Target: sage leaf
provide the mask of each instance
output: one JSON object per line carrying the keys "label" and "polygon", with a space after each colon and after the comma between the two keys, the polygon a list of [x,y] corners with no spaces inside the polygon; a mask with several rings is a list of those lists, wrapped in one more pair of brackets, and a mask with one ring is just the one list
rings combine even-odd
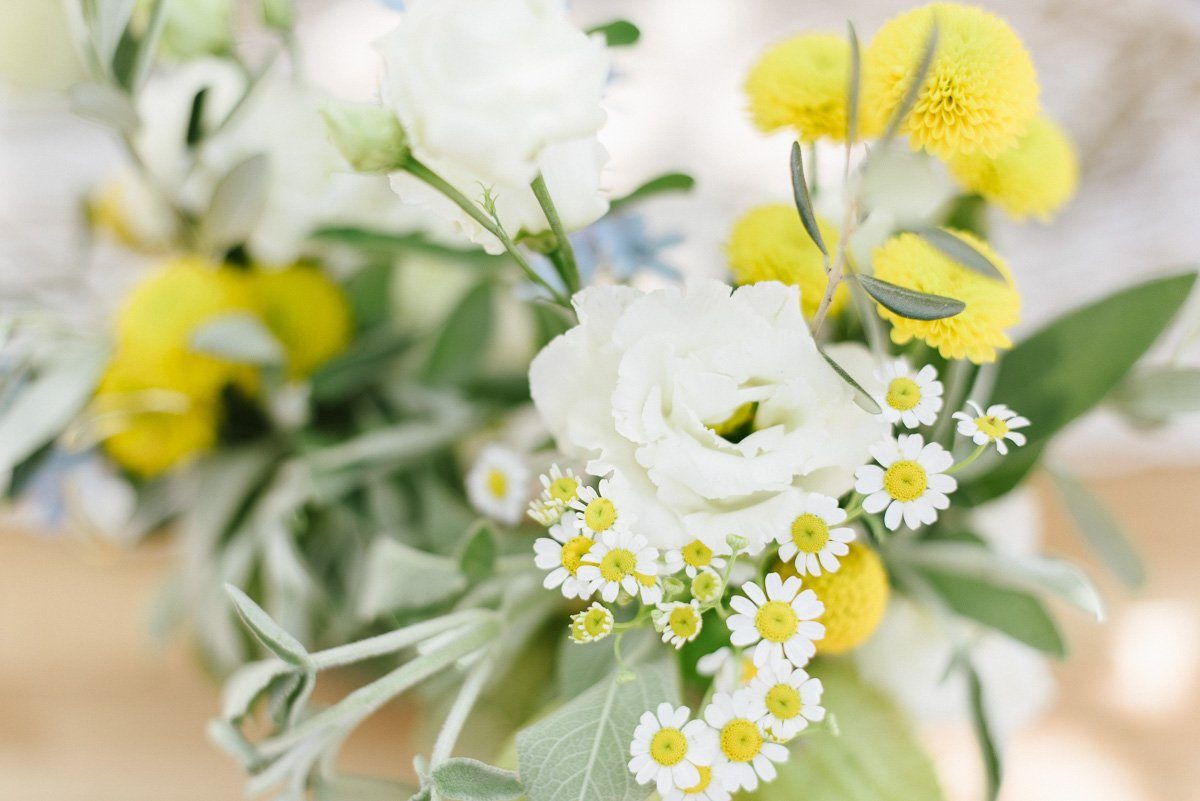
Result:
{"label": "sage leaf", "polygon": [[973,728],[980,750],[984,766],[987,785],[987,801],[997,801],[1001,784],[1002,770],[999,751],[987,713],[981,680],[977,671],[968,658],[964,657],[959,661],[967,679],[969,703]]}
{"label": "sage leaf", "polygon": [[691,190],[695,185],[695,179],[690,175],[679,172],[670,172],[658,176],[642,184],[625,196],[610,201],[610,212],[615,211],[629,204],[661,194],[671,192],[685,192]]}
{"label": "sage leaf", "polygon": [[122,134],[131,135],[138,129],[140,122],[135,106],[129,96],[111,84],[93,83],[82,83],[72,87],[69,92],[69,100],[71,111],[80,117],[108,127]]}
{"label": "sage leaf", "polygon": [[225,590],[233,601],[240,617],[265,647],[285,662],[296,667],[306,670],[310,669],[310,661],[307,652],[301,644],[281,627],[275,621],[241,590],[230,584],[225,584]]}
{"label": "sage leaf", "polygon": [[[577,643],[567,636],[561,636],[558,652],[558,667],[557,674],[559,697],[572,698],[609,678],[615,671],[617,666],[612,639],[584,644]],[[625,664],[636,664],[659,652],[661,641],[651,629],[629,629],[622,641],[622,653]]]}
{"label": "sage leaf", "polygon": [[265,154],[254,154],[234,165],[219,181],[213,193],[209,208],[202,221],[202,228],[205,239],[214,249],[223,250],[244,242],[257,223],[266,205],[271,167],[270,157]]}
{"label": "sage leaf", "polygon": [[618,19],[606,24],[593,27],[587,30],[588,35],[601,34],[605,37],[607,47],[620,47],[632,45],[640,39],[640,31],[636,25],[626,19]]}
{"label": "sage leaf", "polygon": [[1066,656],[1067,648],[1059,628],[1039,599],[1029,593],[998,585],[972,577],[934,570],[920,570],[920,575],[954,612],[1007,635],[1038,650],[1060,659]]}
{"label": "sage leaf", "polygon": [[475,584],[491,575],[495,567],[497,552],[496,534],[489,524],[483,521],[469,533],[459,556],[459,568],[469,583]]}
{"label": "sage leaf", "polygon": [[455,559],[422,551],[386,537],[378,537],[370,547],[365,559],[365,566],[357,601],[357,610],[365,618],[374,618],[386,613],[425,608],[450,600],[466,589],[467,581]]}
{"label": "sage leaf", "polygon": [[193,332],[190,342],[191,349],[229,361],[264,366],[278,366],[283,364],[285,359],[285,349],[259,319],[248,313],[233,313],[214,317]]}
{"label": "sage leaf", "polygon": [[283,677],[296,674],[295,669],[286,663],[276,659],[268,659],[249,663],[237,669],[226,681],[222,690],[222,719],[236,723],[249,714],[256,700]]}
{"label": "sage leaf", "polygon": [[862,409],[870,414],[878,414],[882,411],[877,401],[843,368],[832,358],[818,347],[818,351],[829,365],[852,389],[854,402]]}
{"label": "sage leaf", "polygon": [[869,276],[855,273],[855,278],[869,295],[888,310],[908,319],[926,321],[950,318],[960,313],[967,307],[964,302],[955,298],[923,293]]}
{"label": "sage leaf", "polygon": [[937,48],[939,36],[939,25],[935,14],[913,77],[886,128],[882,140],[885,144],[893,139],[918,100],[930,71]]}
{"label": "sage leaf", "polygon": [[434,767],[431,773],[431,784],[440,796],[450,801],[513,801],[523,795],[524,788],[516,773],[498,768],[473,759],[465,758],[451,758]]}
{"label": "sage leaf", "polygon": [[913,231],[930,245],[955,262],[981,275],[1001,281],[1006,281],[1005,277],[989,258],[964,239],[949,231],[939,228],[927,227]]}
{"label": "sage leaf", "polygon": [[1112,396],[1112,403],[1121,411],[1140,422],[1155,423],[1164,422],[1175,415],[1200,411],[1200,368],[1168,367],[1152,368],[1131,376],[1115,389]]}
{"label": "sage leaf", "polygon": [[1056,469],[1050,469],[1049,474],[1077,530],[1087,545],[1113,574],[1128,587],[1136,589],[1144,585],[1146,578],[1144,565],[1120,525],[1112,516],[1102,501],[1075,477]]}
{"label": "sage leaf", "polygon": [[828,258],[828,251],[822,238],[813,208],[804,171],[802,150],[799,143],[794,140],[790,154],[790,165],[794,200],[803,226],[811,239],[825,257]]}

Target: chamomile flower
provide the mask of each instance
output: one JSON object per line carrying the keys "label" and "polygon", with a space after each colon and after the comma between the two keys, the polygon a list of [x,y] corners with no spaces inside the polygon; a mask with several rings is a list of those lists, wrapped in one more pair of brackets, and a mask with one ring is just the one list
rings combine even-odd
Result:
{"label": "chamomile flower", "polygon": [[666,570],[667,574],[674,574],[683,569],[688,577],[695,578],[699,572],[706,568],[721,570],[726,564],[725,556],[729,554],[728,546],[722,545],[715,549],[710,547],[700,540],[695,539],[678,549],[669,551],[665,554]]}
{"label": "chamomile flower", "polygon": [[849,551],[848,543],[854,540],[855,532],[848,527],[838,525],[846,520],[848,514],[839,507],[836,498],[814,493],[798,496],[793,506],[788,510],[789,522],[786,528],[781,528],[776,535],[776,540],[780,543],[779,558],[786,562],[794,561],[796,572],[801,576],[809,574],[820,576],[822,569],[831,572],[836,571],[839,566],[838,557],[845,556]]}
{"label": "chamomile flower", "polygon": [[861,504],[865,512],[873,514],[884,511],[884,525],[891,530],[897,530],[902,523],[915,530],[936,520],[938,511],[949,507],[948,494],[957,488],[956,479],[944,473],[953,463],[952,455],[937,443],[925,443],[919,433],[880,442],[868,449],[879,465],[866,464],[856,471],[856,491],[866,496]]}
{"label": "chamomile flower", "polygon": [[908,429],[914,429],[921,425],[933,425],[943,405],[943,385],[937,378],[936,369],[929,364],[914,372],[906,359],[902,358],[885,364],[875,372],[875,376],[882,384],[885,390],[875,398],[882,410],[882,416],[889,423],[900,423]]}
{"label": "chamomile flower", "polygon": [[715,570],[706,567],[700,570],[692,580],[689,587],[692,597],[704,604],[716,601],[722,594],[725,586],[721,576]]}
{"label": "chamomile flower", "polygon": [[593,602],[588,608],[571,616],[571,622],[569,626],[569,635],[574,643],[585,644],[603,639],[613,632],[614,617],[610,609],[597,602]]}
{"label": "chamomile flower", "polygon": [[564,470],[554,463],[548,472],[539,476],[539,480],[543,488],[542,492],[530,502],[527,514],[537,522],[547,527],[558,521],[567,507],[567,504],[575,498],[581,485],[580,480],[570,468]]}
{"label": "chamomile flower", "polygon": [[477,511],[486,516],[508,525],[514,525],[520,521],[522,510],[528,499],[528,486],[530,482],[530,471],[516,452],[504,446],[493,444],[483,449],[465,477],[465,481],[468,498]]}
{"label": "chamomile flower", "polygon": [[616,526],[620,517],[617,507],[611,499],[607,497],[608,480],[602,480],[598,489],[582,484],[578,487],[575,498],[568,502],[568,507],[574,510],[579,521],[587,533],[594,537],[611,529]]}
{"label": "chamomile flower", "polygon": [[586,598],[590,596],[589,583],[578,575],[584,558],[593,549],[595,542],[581,530],[578,522],[573,516],[564,516],[560,521],[549,528],[550,537],[541,537],[534,542],[535,564],[540,569],[549,571],[542,584],[548,589],[559,587],[566,598]]}
{"label": "chamomile flower", "polygon": [[678,650],[697,637],[703,626],[702,616],[698,600],[693,600],[686,603],[682,602],[660,603],[651,614],[651,619],[655,627],[662,635],[663,642],[671,645]]}
{"label": "chamomile flower", "polygon": [[700,658],[697,663],[697,671],[700,675],[712,677],[717,691],[729,693],[747,685],[756,677],[758,669],[751,654],[727,647],[723,647]]}
{"label": "chamomile flower", "polygon": [[748,688],[748,693],[755,707],[755,713],[760,715],[758,723],[768,737],[778,742],[788,742],[807,727],[810,722],[821,722],[825,716],[825,709],[820,705],[824,687],[820,680],[812,677],[803,669],[794,667],[786,661],[778,660],[760,670]]}
{"label": "chamomile flower", "polygon": [[1002,404],[993,404],[984,410],[973,401],[966,401],[973,414],[962,411],[954,413],[953,417],[958,420],[957,430],[960,435],[970,438],[977,445],[982,446],[990,442],[995,444],[997,452],[1003,455],[1007,454],[1008,447],[1004,440],[1008,440],[1018,447],[1025,444],[1026,440],[1024,435],[1014,430],[1028,426],[1030,421]]}
{"label": "chamomile flower", "polygon": [[710,766],[701,765],[697,766],[701,779],[694,785],[684,788],[674,787],[661,794],[662,801],[729,801],[731,794],[715,777],[714,769]]}
{"label": "chamomile flower", "polygon": [[615,602],[621,589],[632,596],[640,596],[644,604],[655,604],[662,600],[662,589],[658,582],[658,550],[648,545],[644,537],[621,527],[613,527],[601,534],[588,553],[587,559],[578,569],[578,579],[589,584],[589,594],[599,592],[604,601]]}
{"label": "chamomile flower", "polygon": [[754,662],[760,668],[774,658],[786,658],[798,667],[806,664],[815,653],[815,642],[825,635],[824,626],[815,620],[824,613],[824,606],[812,590],[802,590],[799,577],[791,577],[784,581],[778,574],[768,573],[765,579],[765,589],[750,581],[742,585],[744,595],[732,597],[730,604],[735,613],[729,617],[727,622],[731,632],[731,644],[737,647],[755,645]]}
{"label": "chamomile flower", "polygon": [[700,766],[711,767],[716,751],[715,733],[701,720],[688,720],[690,710],[686,707],[675,707],[665,702],[659,704],[654,712],[644,712],[635,730],[630,748],[631,759],[627,765],[639,784],[654,782],[659,793],[663,795],[674,788],[689,788],[701,783]]}
{"label": "chamomile flower", "polygon": [[754,791],[760,779],[768,783],[776,777],[775,764],[786,761],[789,752],[783,745],[769,741],[758,723],[758,710],[746,690],[741,690],[733,694],[717,693],[704,712],[704,719],[718,734],[718,750],[713,767],[716,778],[731,792],[741,790]]}

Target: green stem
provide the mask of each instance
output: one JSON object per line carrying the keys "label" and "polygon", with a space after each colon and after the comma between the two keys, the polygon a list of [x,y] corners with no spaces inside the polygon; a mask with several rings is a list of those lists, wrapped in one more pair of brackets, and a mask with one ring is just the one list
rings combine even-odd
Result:
{"label": "green stem", "polygon": [[964,469],[973,463],[983,454],[987,447],[987,442],[976,447],[975,451],[962,461],[955,464],[945,471],[948,474],[952,474]]}
{"label": "green stem", "polygon": [[571,296],[580,289],[580,278],[573,248],[550,194],[543,175],[539,173],[533,181],[531,187],[545,215],[555,239],[555,253],[559,256],[554,262]]}
{"label": "green stem", "polygon": [[952,416],[963,404],[969,391],[974,373],[974,366],[968,360],[957,360],[950,363],[945,383],[946,384],[944,397],[945,403],[941,416],[934,429],[932,440],[939,442],[948,448],[950,444]]}

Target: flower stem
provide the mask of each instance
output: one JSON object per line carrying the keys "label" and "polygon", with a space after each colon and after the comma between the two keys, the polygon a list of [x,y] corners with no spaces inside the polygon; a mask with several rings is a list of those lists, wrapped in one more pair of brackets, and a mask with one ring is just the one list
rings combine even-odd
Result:
{"label": "flower stem", "polygon": [[948,474],[953,474],[967,467],[977,460],[985,452],[988,442],[978,446],[966,459],[953,465],[945,471]]}
{"label": "flower stem", "polygon": [[554,261],[570,296],[580,289],[580,280],[578,268],[572,246],[550,194],[543,175],[539,173],[533,181],[531,187],[545,215],[555,239],[555,252],[557,256]]}

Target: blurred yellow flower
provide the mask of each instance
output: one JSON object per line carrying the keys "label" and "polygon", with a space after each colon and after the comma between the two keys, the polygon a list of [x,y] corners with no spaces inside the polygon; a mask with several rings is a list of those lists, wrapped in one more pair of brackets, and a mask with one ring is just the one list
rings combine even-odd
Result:
{"label": "blurred yellow flower", "polygon": [[[805,230],[794,206],[782,202],[753,207],[735,223],[727,247],[727,254],[735,282],[741,285],[765,281],[777,281],[799,287],[801,294],[801,307],[806,318],[813,318],[828,284],[822,255]],[[827,247],[833,247],[838,237],[838,229],[819,217],[818,226]],[[848,292],[844,283],[835,291],[829,312],[836,315],[846,303]]]}
{"label": "blurred yellow flower", "polygon": [[[850,49],[847,39],[834,34],[801,34],[779,43],[767,51],[753,67],[745,83],[752,117],[756,126],[767,133],[787,126],[795,130],[800,140],[808,142],[824,137],[839,141],[845,140],[850,60]],[[860,130],[859,135],[872,136],[878,131]],[[865,124],[860,115],[859,128]]]}
{"label": "blurred yellow flower", "polygon": [[1038,110],[1039,87],[1034,66],[1020,39],[1005,21],[981,9],[956,3],[935,3],[900,14],[882,26],[863,55],[864,107],[875,115],[880,126],[894,114],[913,79],[936,14],[939,33],[938,45],[926,82],[900,132],[908,135],[913,148],[923,148],[945,159],[961,153],[980,153],[993,157],[1014,145]]}
{"label": "blurred yellow flower", "polygon": [[1033,216],[1046,221],[1073,197],[1078,183],[1078,159],[1073,144],[1061,127],[1042,114],[1033,119],[1015,146],[992,158],[980,153],[951,157],[947,163],[951,172],[964,187],[981,195],[1018,220]]}
{"label": "blurred yellow flower", "polygon": [[[865,642],[878,627],[885,613],[890,593],[887,574],[881,559],[869,546],[853,541],[848,554],[840,559],[840,567],[836,572],[823,571],[820,576],[803,576],[803,587],[814,591],[825,606],[825,611],[819,619],[826,629],[825,637],[815,643],[818,654],[837,655],[853,649]],[[797,574],[793,565],[787,562],[777,561],[773,569],[785,579]]]}
{"label": "blurred yellow flower", "polygon": [[1004,281],[983,275],[954,261],[914,233],[904,233],[890,239],[874,251],[872,256],[874,275],[879,279],[920,292],[959,299],[967,305],[964,311],[952,317],[929,321],[906,319],[880,306],[879,313],[892,323],[891,339],[902,346],[916,337],[937,350],[947,359],[968,359],[976,364],[995,361],[997,348],[1007,348],[1012,344],[1005,330],[1019,321],[1020,298],[1007,265],[985,242],[968,233],[956,231],[954,233],[989,259],[1005,277]]}
{"label": "blurred yellow flower", "polygon": [[250,274],[250,281],[263,321],[284,346],[288,357],[288,373],[293,379],[305,377],[345,348],[351,336],[352,324],[350,308],[341,288],[317,268],[303,265],[295,265],[281,270],[259,269]]}

